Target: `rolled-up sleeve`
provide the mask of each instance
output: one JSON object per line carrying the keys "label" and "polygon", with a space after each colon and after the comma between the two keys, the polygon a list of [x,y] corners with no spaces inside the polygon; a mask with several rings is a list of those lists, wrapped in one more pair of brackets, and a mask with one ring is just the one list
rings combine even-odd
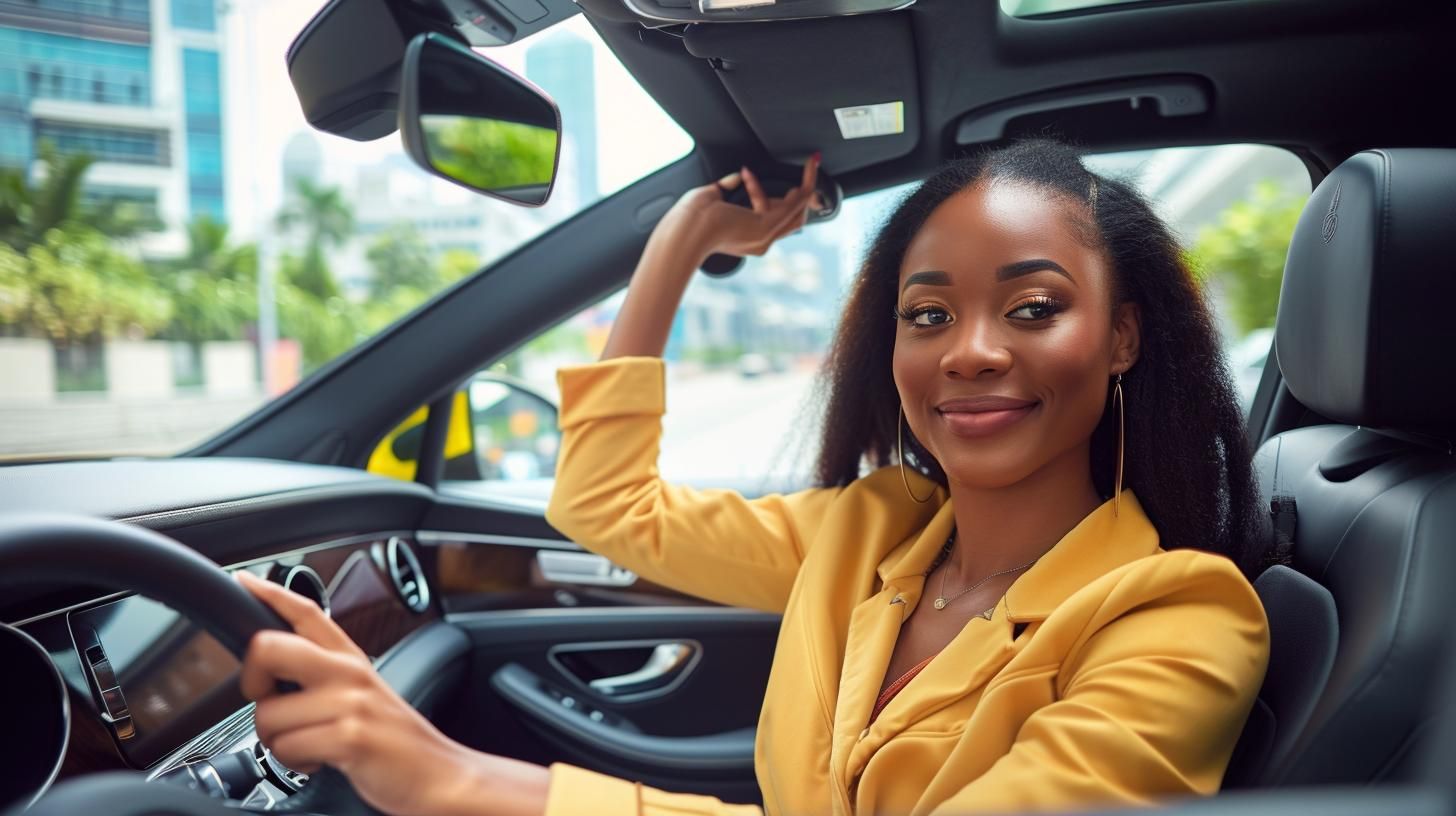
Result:
{"label": "rolled-up sleeve", "polygon": [[726,804],[713,797],[692,794],[670,793],[636,783],[604,775],[562,763],[550,765],[550,783],[545,816],[689,816],[762,816],[763,811],[758,806]]}
{"label": "rolled-up sleeve", "polygon": [[711,601],[781,613],[810,542],[840,488],[817,488],[750,499],[728,489],[703,490],[668,484],[660,478],[657,464],[666,402],[664,361],[650,357],[627,357],[559,369],[561,445],[555,483],[545,518],[553,527],[583,547],[604,556],[647,579]]}

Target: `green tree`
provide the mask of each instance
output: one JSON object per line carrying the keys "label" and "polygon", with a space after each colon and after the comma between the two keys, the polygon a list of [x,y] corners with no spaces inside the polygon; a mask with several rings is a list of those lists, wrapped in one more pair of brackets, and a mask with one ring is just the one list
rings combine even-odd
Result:
{"label": "green tree", "polygon": [[216,340],[242,340],[245,327],[257,319],[257,288],[258,254],[255,244],[231,245],[228,240],[228,227],[203,214],[188,225],[188,249],[182,259],[157,265],[157,269],[174,305],[172,321],[163,333],[167,338],[197,343]]}
{"label": "green tree", "polygon": [[355,232],[354,212],[338,188],[315,184],[307,179],[298,179],[283,209],[275,219],[279,229],[286,232],[303,232],[302,254],[284,253],[279,260],[279,272],[275,286],[281,335],[297,340],[301,345],[305,368],[314,369],[351,348],[359,337],[360,318],[357,307],[344,298],[327,260],[327,252],[346,243]]}
{"label": "green tree", "polygon": [[33,184],[27,169],[14,167],[0,168],[0,241],[23,253],[31,246],[45,242],[47,234],[53,229],[83,227],[113,238],[126,238],[163,227],[154,217],[144,213],[134,204],[124,202],[102,207],[85,206],[82,196],[85,176],[94,162],[90,156],[83,154],[60,155],[49,142],[42,141],[38,147],[39,158],[45,168],[42,178]]}
{"label": "green tree", "polygon": [[446,175],[482,190],[506,190],[523,187],[545,187],[551,180],[557,149],[557,132],[552,128],[499,120],[449,116],[436,116],[423,118],[422,129],[428,144],[428,153],[435,168]]}
{"label": "green tree", "polygon": [[307,258],[284,254],[280,259],[279,275],[275,287],[278,310],[280,335],[300,342],[305,369],[313,370],[351,348],[360,338],[361,318],[358,307],[340,294],[322,296],[311,284]]}
{"label": "green tree", "polygon": [[[477,271],[480,266],[477,254],[467,249],[447,250],[435,264],[428,259],[428,247],[417,238],[407,238],[402,249],[397,245],[386,248],[382,240],[375,245],[382,251],[374,268],[378,274],[386,263],[400,271],[390,274],[374,276],[374,283],[392,280],[392,284],[370,286],[374,293],[365,305],[363,329],[366,335],[375,333],[396,321],[440,290]],[[420,273],[421,263],[428,266],[428,271]],[[371,247],[371,261],[376,260]],[[418,245],[409,247],[417,239]]]}
{"label": "green tree", "polygon": [[167,292],[157,285],[141,262],[117,249],[109,237],[83,227],[51,228],[40,241],[22,250],[0,244],[0,321],[22,335],[45,337],[61,345],[107,338],[150,335],[165,326],[173,315],[173,306]]}
{"label": "green tree", "polygon": [[338,188],[315,184],[301,177],[296,183],[291,198],[276,218],[277,226],[285,232],[300,230],[304,233],[304,248],[302,256],[294,259],[293,280],[297,285],[312,293],[322,301],[338,296],[340,292],[326,258],[327,249],[340,247],[353,235],[355,223],[353,211]]}
{"label": "green tree", "polygon": [[84,154],[62,155],[47,141],[37,147],[44,171],[34,183],[27,168],[0,168],[0,329],[8,333],[48,338],[61,345],[96,341],[107,337],[150,335],[171,320],[172,306],[166,292],[156,285],[140,262],[117,246],[116,239],[130,237],[161,225],[132,205],[88,207],[82,196],[85,177],[94,160]]}
{"label": "green tree", "polygon": [[1216,222],[1201,231],[1190,253],[1193,268],[1202,283],[1217,283],[1227,303],[1234,326],[1242,333],[1274,325],[1284,264],[1292,234],[1307,197],[1282,194],[1273,182],[1264,182],[1256,186],[1251,196],[1232,205],[1219,216]]}
{"label": "green tree", "polygon": [[431,250],[421,234],[412,225],[402,222],[391,227],[380,235],[366,250],[366,258],[370,266],[370,292],[372,298],[388,298],[396,289],[410,289],[427,294],[438,290],[442,282],[440,269],[436,264]]}
{"label": "green tree", "polygon": [[442,284],[447,285],[452,284],[478,271],[482,266],[479,256],[472,250],[457,248],[445,251],[440,260],[440,271]]}

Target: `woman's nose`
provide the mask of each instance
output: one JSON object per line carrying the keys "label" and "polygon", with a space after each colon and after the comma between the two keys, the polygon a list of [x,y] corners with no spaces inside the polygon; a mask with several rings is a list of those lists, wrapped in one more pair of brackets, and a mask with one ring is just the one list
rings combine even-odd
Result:
{"label": "woman's nose", "polygon": [[1012,356],[1003,333],[988,321],[962,321],[952,333],[951,344],[942,355],[941,370],[947,376],[973,378],[988,374],[1004,373],[1012,365]]}

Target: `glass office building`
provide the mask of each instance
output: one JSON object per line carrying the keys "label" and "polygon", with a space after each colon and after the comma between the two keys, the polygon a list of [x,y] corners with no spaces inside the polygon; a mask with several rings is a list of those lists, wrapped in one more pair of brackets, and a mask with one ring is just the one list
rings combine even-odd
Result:
{"label": "glass office building", "polygon": [[157,214],[170,231],[180,232],[187,221],[202,214],[226,220],[220,23],[216,0],[0,0],[0,165],[32,168],[46,142],[62,153],[86,152],[96,162],[88,173],[83,197],[89,202],[126,201]]}

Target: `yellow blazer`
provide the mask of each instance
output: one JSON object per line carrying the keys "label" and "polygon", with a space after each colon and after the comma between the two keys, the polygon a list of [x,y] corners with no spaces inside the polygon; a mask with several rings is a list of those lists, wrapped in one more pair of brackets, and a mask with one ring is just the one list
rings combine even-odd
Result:
{"label": "yellow blazer", "polygon": [[[655,358],[622,358],[560,370],[562,448],[547,520],[563,534],[651,580],[716,602],[783,613],[782,625],[757,731],[755,766],[768,814],[945,814],[1135,805],[1216,792],[1267,667],[1268,633],[1264,611],[1249,582],[1226,557],[1184,549],[1166,551],[1134,495],[1124,490],[1116,518],[1110,501],[1092,512],[1014,583],[988,620],[974,619],[867,726],[901,623],[922,599],[924,573],[955,523],[944,489],[924,505],[909,500],[896,468],[882,468],[842,488],[819,488],[750,500],[727,490],[697,490],[663,483],[656,468],[665,395],[663,362]],[[758,814],[758,807],[724,804],[710,797],[670,793],[560,763],[552,765],[548,814]],[[933,483],[912,473],[912,489],[924,496]]]}

